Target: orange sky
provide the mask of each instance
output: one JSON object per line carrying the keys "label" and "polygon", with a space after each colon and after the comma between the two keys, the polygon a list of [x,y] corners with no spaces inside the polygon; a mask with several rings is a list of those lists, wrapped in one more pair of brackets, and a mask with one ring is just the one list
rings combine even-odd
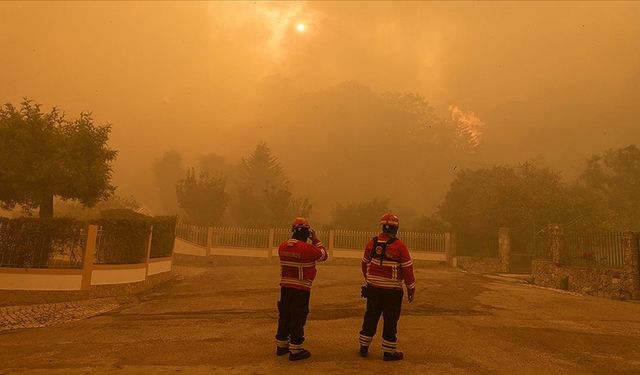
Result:
{"label": "orange sky", "polygon": [[[443,114],[451,104],[474,112],[485,124],[488,134],[483,159],[488,162],[508,162],[540,157],[563,169],[576,168],[584,157],[640,138],[640,3],[586,2],[549,3],[467,2],[276,2],[1,2],[0,11],[0,101],[16,102],[25,95],[47,106],[56,105],[73,115],[84,110],[92,111],[99,122],[113,122],[112,146],[120,150],[115,179],[123,192],[142,195],[150,177],[146,171],[151,161],[165,150],[175,149],[192,158],[212,151],[234,162],[247,153],[262,139],[274,144],[274,152],[281,155],[278,127],[261,128],[254,109],[260,107],[266,78],[275,76],[286,81],[300,93],[317,91],[347,81],[356,81],[376,91],[413,92],[423,95]],[[301,34],[294,27],[301,21],[308,26]],[[304,178],[304,174],[289,171],[294,181]],[[284,166],[296,164],[283,157]]]}

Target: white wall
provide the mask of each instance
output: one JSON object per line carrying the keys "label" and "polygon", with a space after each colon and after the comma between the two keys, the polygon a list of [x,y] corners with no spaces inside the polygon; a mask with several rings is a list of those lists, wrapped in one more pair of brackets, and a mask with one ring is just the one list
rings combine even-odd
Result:
{"label": "white wall", "polygon": [[154,261],[150,260],[148,264],[147,273],[148,276],[157,274],[165,272],[170,272],[172,267],[172,261],[173,260],[169,259],[168,260],[160,261]]}
{"label": "white wall", "polygon": [[174,244],[174,253],[189,255],[206,256],[207,252],[206,247],[200,246],[187,241],[183,240],[179,238],[176,238]]}
{"label": "white wall", "polygon": [[81,290],[82,278],[82,274],[61,274],[18,272],[16,273],[0,273],[0,289],[7,290]]}
{"label": "white wall", "polygon": [[146,264],[142,264],[138,265],[127,265],[132,268],[119,268],[109,269],[108,266],[104,266],[105,268],[96,269],[92,270],[91,285],[102,285],[117,284],[137,282],[144,281],[146,277],[147,268]]}

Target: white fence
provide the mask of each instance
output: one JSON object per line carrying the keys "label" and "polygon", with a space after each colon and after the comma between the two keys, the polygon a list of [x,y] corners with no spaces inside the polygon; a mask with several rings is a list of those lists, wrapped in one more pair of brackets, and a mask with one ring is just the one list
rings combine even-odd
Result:
{"label": "white fence", "polygon": [[[175,253],[206,256],[214,255],[250,256],[267,257],[277,255],[277,246],[291,237],[290,229],[283,228],[268,229],[248,228],[210,227],[193,225],[179,222],[176,227],[176,239]],[[451,253],[451,243],[449,233],[435,233],[401,232],[398,235],[410,250],[414,259],[441,261],[447,261]],[[342,230],[321,230],[316,233],[333,257],[360,258],[367,243],[379,233],[374,232]]]}

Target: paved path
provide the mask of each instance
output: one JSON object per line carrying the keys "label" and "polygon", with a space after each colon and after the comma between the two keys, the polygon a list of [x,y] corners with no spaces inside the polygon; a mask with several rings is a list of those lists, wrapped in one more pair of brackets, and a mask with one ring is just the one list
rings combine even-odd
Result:
{"label": "paved path", "polygon": [[35,328],[44,327],[61,324],[83,319],[102,314],[115,309],[119,307],[120,305],[116,298],[101,298],[95,299],[67,302],[13,306],[0,307],[0,331],[11,330],[22,328]]}
{"label": "paved path", "polygon": [[399,342],[407,360],[397,363],[381,362],[380,338],[376,336],[369,359],[357,357],[357,337],[365,302],[359,298],[360,274],[358,263],[322,266],[311,299],[311,311],[307,325],[307,346],[313,354],[310,360],[295,364],[275,355],[273,338],[277,316],[277,264],[267,261],[232,259],[216,260],[175,267],[179,277],[110,312],[84,320],[43,328],[0,331],[0,374],[28,373],[41,374],[273,374],[343,374],[350,373],[383,374],[640,374],[640,304],[586,297],[538,288],[504,278],[487,278],[441,267],[417,269],[418,291],[415,303],[404,305],[399,327]]}

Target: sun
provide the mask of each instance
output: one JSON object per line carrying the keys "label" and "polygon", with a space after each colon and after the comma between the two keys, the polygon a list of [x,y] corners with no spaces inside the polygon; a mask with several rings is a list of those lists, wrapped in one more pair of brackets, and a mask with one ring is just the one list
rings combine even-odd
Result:
{"label": "sun", "polygon": [[298,23],[296,26],[296,30],[301,33],[304,32],[305,32],[306,26],[304,23]]}

